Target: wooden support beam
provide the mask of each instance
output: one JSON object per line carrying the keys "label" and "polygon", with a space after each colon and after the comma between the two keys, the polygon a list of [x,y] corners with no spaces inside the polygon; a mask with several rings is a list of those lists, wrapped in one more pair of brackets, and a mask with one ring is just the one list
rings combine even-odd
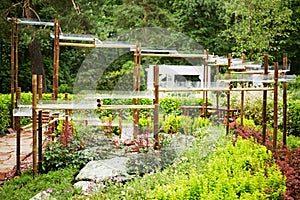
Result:
{"label": "wooden support beam", "polygon": [[154,135],[155,141],[154,148],[156,149],[160,149],[159,134],[159,66],[157,65],[155,66],[154,67],[154,87],[155,91],[154,108]]}
{"label": "wooden support beam", "polygon": [[32,152],[33,170],[33,177],[35,178],[37,174],[37,115],[36,111],[37,101],[37,76],[38,75],[34,74],[32,76],[32,130],[33,132],[32,137],[33,141]]}
{"label": "wooden support beam", "polygon": [[15,18],[12,18],[11,21],[11,127],[13,130],[15,125],[14,120],[13,111],[15,106],[14,97],[15,87],[14,89],[15,66],[15,40],[14,42],[15,36],[15,32],[14,34],[15,26]]}
{"label": "wooden support beam", "polygon": [[[21,161],[20,157],[21,147],[21,133],[20,120],[20,116],[17,116],[16,119],[16,128],[17,132],[16,137],[16,175],[20,175],[21,173]],[[16,108],[19,108],[21,96],[21,89],[19,86],[16,91],[16,99],[17,105],[16,103]]]}
{"label": "wooden support beam", "polygon": [[[227,107],[226,122],[226,135],[230,134],[229,133],[229,123],[230,111],[229,113],[230,107],[230,90],[228,90],[227,93]],[[230,75],[231,70],[230,72],[231,61],[232,57],[231,54],[228,54],[228,73],[229,77]],[[231,82],[229,88],[231,89]]]}
{"label": "wooden support beam", "polygon": [[[262,142],[265,146],[266,138],[266,128],[267,116],[266,111],[267,113],[267,90],[264,90],[263,93],[263,101],[262,116],[263,120],[262,125]],[[264,56],[264,75],[267,75],[268,73],[268,56],[267,52]],[[266,83],[263,84],[264,88],[267,88],[268,84]]]}
{"label": "wooden support beam", "polygon": [[[287,83],[285,82],[283,82],[283,144],[285,145],[287,144],[286,140],[287,134]],[[283,58],[283,70],[286,70],[287,68],[287,53],[284,53]]]}
{"label": "wooden support beam", "polygon": [[278,62],[275,62],[274,65],[274,122],[273,139],[273,152],[277,151],[277,141],[278,117]]}

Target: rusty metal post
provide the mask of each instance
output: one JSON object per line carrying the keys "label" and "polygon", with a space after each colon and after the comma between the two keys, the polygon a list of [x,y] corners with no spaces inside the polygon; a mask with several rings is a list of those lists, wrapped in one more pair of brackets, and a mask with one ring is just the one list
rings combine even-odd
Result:
{"label": "rusty metal post", "polygon": [[14,31],[15,23],[15,18],[12,18],[11,21],[11,114],[11,127],[13,130],[15,125],[14,121],[13,110],[15,105],[14,98],[14,86],[15,64],[15,43],[14,39],[15,35]]}
{"label": "rusty metal post", "polygon": [[[21,142],[21,133],[20,120],[20,116],[17,116],[16,119],[16,128],[17,132],[16,137],[16,175],[20,175],[21,173],[21,162],[20,158],[21,146],[20,140]],[[16,90],[16,108],[18,109],[20,104],[21,94],[21,89],[19,86]]]}
{"label": "rusty metal post", "polygon": [[[265,146],[266,138],[266,128],[267,116],[266,111],[267,113],[267,90],[264,90],[263,93],[263,102],[262,115],[263,119],[262,126],[262,142]],[[267,76],[268,74],[268,56],[267,52],[264,56],[264,76]],[[268,84],[267,83],[263,83],[264,88],[268,86]]]}
{"label": "rusty metal post", "polygon": [[33,177],[35,178],[37,174],[37,115],[36,111],[37,101],[37,76],[38,75],[34,74],[32,76],[32,126],[33,136],[32,134],[33,142],[32,152],[33,168]]}
{"label": "rusty metal post", "polygon": [[159,135],[159,66],[157,65],[155,66],[154,67],[154,87],[155,91],[154,108],[154,134],[155,142],[154,147],[155,149],[159,149],[160,148]]}
{"label": "rusty metal post", "polygon": [[[287,129],[287,85],[285,80],[283,83],[283,144],[286,145]],[[283,70],[286,70],[287,68],[287,53],[284,53],[283,58]]]}
{"label": "rusty metal post", "polygon": [[[230,108],[230,91],[232,86],[230,82],[229,89],[227,92],[227,105],[226,120],[226,135],[230,134],[229,133],[229,124]],[[228,74],[230,77],[231,71],[230,72],[231,61],[232,57],[230,53],[228,55]]]}
{"label": "rusty metal post", "polygon": [[54,96],[53,94],[53,98],[55,98],[51,100],[57,100],[58,94],[58,80],[59,62],[59,44],[60,26],[60,21],[59,19],[55,19],[54,26],[54,50],[53,73],[53,84],[52,88]]}
{"label": "rusty metal post", "polygon": [[274,121],[273,144],[273,151],[276,151],[277,147],[277,138],[278,120],[278,62],[275,62],[274,65]]}

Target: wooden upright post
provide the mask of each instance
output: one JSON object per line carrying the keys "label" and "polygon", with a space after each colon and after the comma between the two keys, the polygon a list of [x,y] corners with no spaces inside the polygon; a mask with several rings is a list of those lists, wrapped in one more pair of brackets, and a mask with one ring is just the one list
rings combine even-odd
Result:
{"label": "wooden upright post", "polygon": [[[244,95],[244,90],[242,90],[241,93],[241,108],[240,117],[241,121],[240,122],[243,127],[244,112],[244,99],[245,93]],[[246,63],[245,62],[245,55],[243,52],[242,57],[242,64]],[[242,88],[244,88],[244,82],[243,80],[241,84]]]}
{"label": "wooden upright post", "polygon": [[33,177],[35,178],[37,174],[37,115],[36,111],[37,101],[37,76],[38,75],[34,74],[32,76],[32,119],[33,141],[32,153],[33,167]]}
{"label": "wooden upright post", "polygon": [[[230,92],[232,85],[232,84],[230,81],[229,90],[227,92],[227,106],[226,121],[226,135],[230,134],[229,133],[229,122],[230,110],[229,112],[230,108]],[[232,57],[230,53],[228,55],[228,74],[230,77],[231,71],[230,72],[231,61]]]}
{"label": "wooden upright post", "polygon": [[[42,134],[43,136],[42,129],[42,110],[39,110],[38,113],[38,172],[41,173],[42,171]],[[43,79],[43,75],[38,75],[38,103],[41,104],[42,102],[42,96],[43,86],[42,81]]]}
{"label": "wooden upright post", "polygon": [[16,32],[15,47],[15,87],[18,88],[18,75],[19,77],[18,72],[19,70],[18,67],[19,69],[18,64],[18,48],[19,44],[18,31],[18,25],[16,22]]}
{"label": "wooden upright post", "polygon": [[13,130],[15,125],[14,120],[13,111],[15,106],[14,103],[14,86],[15,66],[15,43],[14,39],[15,35],[14,31],[15,27],[15,18],[12,18],[11,21],[11,127]]}
{"label": "wooden upright post", "polygon": [[[287,129],[287,85],[285,80],[283,83],[283,144],[286,145]],[[287,53],[284,53],[283,58],[283,70],[286,70],[287,68]]]}
{"label": "wooden upright post", "polygon": [[160,148],[159,139],[159,66],[155,65],[157,66],[154,66],[154,87],[155,91],[154,108],[154,134],[155,142],[154,147],[155,149],[159,149]]}
{"label": "wooden upright post", "polygon": [[[20,175],[21,173],[21,162],[20,157],[21,147],[20,149],[21,143],[20,145],[21,137],[21,133],[20,120],[20,116],[16,116],[16,127],[17,131],[16,138],[16,175]],[[17,87],[16,94],[16,103],[17,101],[16,108],[18,109],[20,104],[21,92],[21,88],[19,87]]]}
{"label": "wooden upright post", "polygon": [[54,26],[54,54],[53,71],[53,84],[52,88],[53,92],[53,99],[51,100],[57,100],[58,94],[58,81],[59,63],[59,43],[60,27],[60,23],[59,19],[55,19]]}
{"label": "wooden upright post", "polygon": [[275,62],[274,65],[274,121],[273,144],[273,151],[276,151],[277,147],[277,137],[278,121],[278,112],[277,114],[278,108],[278,62]]}
{"label": "wooden upright post", "polygon": [[[262,143],[265,144],[266,140],[266,130],[267,114],[266,115],[267,107],[267,90],[264,90],[263,93],[263,102],[262,115],[263,119],[262,126]],[[264,76],[267,76],[268,74],[268,56],[267,52],[264,56]],[[267,83],[263,83],[264,88],[267,87],[268,84]]]}
{"label": "wooden upright post", "polygon": [[[138,52],[139,54],[138,47],[138,43],[136,43],[136,48],[134,54],[134,63],[133,80],[133,95],[135,95],[137,90],[137,77],[138,69],[137,71],[138,59]],[[132,109],[133,113],[133,135],[134,139],[136,139],[138,135],[138,120],[137,109]],[[137,104],[137,100],[134,96],[133,100],[133,104],[135,105]]]}

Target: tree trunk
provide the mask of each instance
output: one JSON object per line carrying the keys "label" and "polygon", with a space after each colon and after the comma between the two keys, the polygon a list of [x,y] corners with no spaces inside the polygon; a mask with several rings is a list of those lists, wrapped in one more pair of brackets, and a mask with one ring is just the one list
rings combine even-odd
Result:
{"label": "tree trunk", "polygon": [[[32,70],[32,74],[43,75],[43,93],[46,93],[47,91],[46,79],[44,67],[43,63],[41,50],[41,46],[37,38],[34,38],[30,45],[29,46],[29,51],[31,64]],[[23,5],[25,15],[27,19],[37,19],[38,17],[31,7],[31,1],[29,0],[24,0],[24,7]]]}
{"label": "tree trunk", "polygon": [[42,59],[41,48],[39,41],[35,38],[32,42],[29,47],[29,51],[31,63],[32,69],[32,74],[43,75],[43,93],[46,93],[47,91],[47,87],[46,83],[44,67]]}

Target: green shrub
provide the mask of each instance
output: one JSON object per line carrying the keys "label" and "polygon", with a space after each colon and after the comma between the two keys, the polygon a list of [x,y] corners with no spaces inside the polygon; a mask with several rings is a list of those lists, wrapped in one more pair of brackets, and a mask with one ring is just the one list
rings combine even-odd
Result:
{"label": "green shrub", "polygon": [[294,148],[300,147],[300,137],[299,137],[292,135],[288,135],[287,138],[287,145],[292,149],[296,149]]}
{"label": "green shrub", "polygon": [[[11,111],[11,98],[10,94],[0,94],[0,135],[3,133],[10,127],[11,123],[10,113]],[[21,95],[20,103],[23,105],[31,105],[32,103],[32,93],[26,93],[22,92]],[[28,125],[26,124],[30,123],[30,117],[21,117],[21,126]],[[43,94],[43,100],[51,100],[52,96],[52,94]],[[63,100],[65,97],[65,95],[63,94],[59,94],[58,97],[59,100]],[[71,94],[70,96],[69,94],[69,98],[72,98]]]}
{"label": "green shrub", "polygon": [[61,120],[57,128],[57,132],[55,134],[55,140],[50,142],[46,147],[43,156],[43,170],[46,172],[65,168],[66,167],[71,166],[76,168],[80,168],[84,166],[88,162],[94,158],[87,152],[89,151],[85,151],[84,146],[81,140],[82,136],[75,131],[71,122],[66,123]]}
{"label": "green shrub", "polygon": [[[243,120],[243,126],[249,127],[250,128],[256,130],[260,127],[259,126],[255,124],[254,120],[245,118]],[[236,119],[236,123],[240,124],[241,123],[241,119],[240,117]]]}
{"label": "green shrub", "polygon": [[65,168],[57,171],[52,171],[46,174],[40,174],[35,178],[32,177],[32,171],[27,171],[20,176],[5,182],[0,188],[0,199],[7,200],[13,200],[30,199],[38,193],[42,191],[46,193],[51,194],[52,199],[69,199],[73,196],[82,192],[78,189],[73,188],[72,183],[74,177],[80,170],[76,168]]}
{"label": "green shrub", "polygon": [[240,138],[234,146],[229,144],[224,148],[219,149],[209,160],[206,164],[202,172],[197,171],[195,168],[191,168],[188,174],[189,175],[183,174],[176,176],[173,183],[157,186],[152,190],[149,193],[148,199],[276,199],[281,198],[281,194],[285,189],[285,182],[278,167],[274,164],[270,167],[271,157],[271,152],[267,152],[266,148],[253,142],[247,140],[243,140]]}
{"label": "green shrub", "polygon": [[288,111],[289,109],[288,116],[288,125],[287,130],[288,128],[288,133],[293,135],[296,136],[300,136],[300,102],[296,100],[297,101],[290,101],[288,105]]}
{"label": "green shrub", "polygon": [[181,125],[182,120],[182,116],[177,116],[170,114],[166,116],[163,123],[163,129],[165,133],[169,133],[172,130],[173,133],[175,133],[179,132]]}
{"label": "green shrub", "polygon": [[181,103],[179,98],[173,98],[169,97],[167,98],[162,98],[159,103],[160,109],[162,113],[162,114],[167,115],[172,114],[177,115],[181,114],[181,107],[180,109]]}

